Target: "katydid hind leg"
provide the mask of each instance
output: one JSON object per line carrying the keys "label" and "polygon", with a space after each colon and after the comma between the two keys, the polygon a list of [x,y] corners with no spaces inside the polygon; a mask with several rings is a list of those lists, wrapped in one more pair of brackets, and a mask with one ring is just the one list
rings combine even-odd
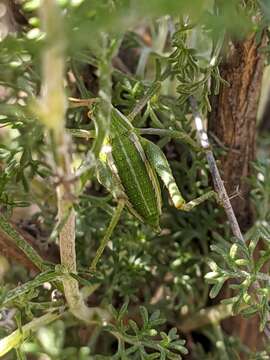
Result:
{"label": "katydid hind leg", "polygon": [[192,210],[195,207],[199,205],[205,201],[214,197],[219,203],[219,200],[216,192],[214,191],[209,191],[199,197],[196,198],[182,205],[183,206],[179,209],[187,212]]}
{"label": "katydid hind leg", "polygon": [[167,188],[173,203],[176,208],[183,211],[189,211],[203,202],[207,200],[212,197],[217,197],[217,195],[214,191],[210,191],[195,199],[187,203],[184,199],[177,185],[175,180],[170,166],[164,154],[160,148],[155,144],[145,139],[142,140],[145,153],[149,161],[155,169]]}

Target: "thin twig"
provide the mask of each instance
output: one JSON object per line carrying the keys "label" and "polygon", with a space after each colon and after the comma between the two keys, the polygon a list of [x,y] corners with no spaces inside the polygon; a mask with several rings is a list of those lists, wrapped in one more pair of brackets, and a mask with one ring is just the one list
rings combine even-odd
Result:
{"label": "thin twig", "polygon": [[192,111],[199,140],[202,147],[205,151],[206,157],[209,165],[209,169],[211,173],[214,184],[214,187],[217,193],[226,213],[233,235],[242,242],[244,242],[244,238],[241,231],[230,201],[230,200],[221,177],[212,151],[209,142],[208,137],[203,125],[203,121],[201,115],[198,110],[198,105],[196,100],[192,95],[189,99]]}
{"label": "thin twig", "polygon": [[[205,150],[206,157],[207,159],[214,184],[215,189],[223,206],[227,216],[233,235],[239,240],[245,244],[245,241],[241,231],[239,225],[232,207],[230,201],[229,197],[225,188],[218,169],[213,153],[210,146],[207,134],[203,126],[203,123],[201,115],[198,110],[198,105],[196,100],[192,95],[189,99],[191,107],[195,122],[197,132],[201,145]],[[258,280],[253,283],[252,287],[255,291],[261,287]],[[265,326],[264,332],[266,337],[270,338],[270,331],[269,326]],[[263,274],[260,274],[260,280],[268,280],[268,276],[263,276]],[[255,295],[259,303],[261,300],[261,296],[257,294]],[[268,314],[268,321],[270,321],[270,314]]]}
{"label": "thin twig", "polygon": [[186,333],[193,331],[210,324],[215,324],[229,317],[234,316],[232,309],[232,304],[220,304],[211,307],[205,308],[200,310],[194,314],[190,314],[185,317],[179,325],[177,325],[180,330]]}
{"label": "thin twig", "polygon": [[18,329],[13,332],[9,335],[0,340],[0,357],[4,356],[7,353],[14,348],[15,348],[21,344],[28,336],[38,330],[39,328],[48,324],[59,318],[61,315],[61,313],[54,311],[55,312],[50,312],[38,318],[34,318],[33,320],[25,325],[20,329]]}
{"label": "thin twig", "polygon": [[15,244],[17,248],[19,248],[27,257],[40,271],[44,271],[48,269],[48,267],[45,263],[44,261],[37,252],[24,238],[8,221],[4,216],[0,214],[0,228],[8,238],[11,242]]}

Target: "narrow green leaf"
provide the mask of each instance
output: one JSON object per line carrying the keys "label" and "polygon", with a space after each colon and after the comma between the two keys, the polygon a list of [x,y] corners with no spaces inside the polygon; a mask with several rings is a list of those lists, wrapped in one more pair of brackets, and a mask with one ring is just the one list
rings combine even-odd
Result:
{"label": "narrow green leaf", "polygon": [[211,299],[212,298],[215,298],[218,294],[223,286],[225,281],[228,279],[224,278],[222,279],[224,280],[221,280],[216,284],[213,286],[211,290],[209,295]]}

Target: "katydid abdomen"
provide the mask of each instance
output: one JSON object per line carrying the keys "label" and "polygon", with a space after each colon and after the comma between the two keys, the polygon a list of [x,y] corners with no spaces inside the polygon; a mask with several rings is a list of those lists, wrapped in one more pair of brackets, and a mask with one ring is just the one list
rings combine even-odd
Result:
{"label": "katydid abdomen", "polygon": [[149,164],[146,164],[146,159],[142,160],[142,156],[128,134],[122,134],[114,137],[111,141],[112,149],[112,156],[114,164],[117,170],[117,174],[125,191],[128,201],[127,205],[130,211],[141,220],[157,230],[159,229],[159,225],[160,207],[157,196],[157,192],[153,184],[153,181],[149,175]]}

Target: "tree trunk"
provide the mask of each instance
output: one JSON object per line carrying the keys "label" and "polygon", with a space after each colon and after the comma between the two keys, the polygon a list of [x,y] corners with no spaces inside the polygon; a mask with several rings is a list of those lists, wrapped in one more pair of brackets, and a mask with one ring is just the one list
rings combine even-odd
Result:
{"label": "tree trunk", "polygon": [[[231,201],[242,231],[246,231],[252,224],[253,220],[253,213],[249,195],[250,187],[247,180],[251,173],[251,162],[255,159],[256,141],[256,123],[257,111],[260,94],[261,84],[264,65],[264,58],[260,49],[266,45],[267,41],[265,34],[263,34],[259,42],[253,34],[241,42],[230,42],[226,57],[220,67],[221,75],[230,85],[223,85],[218,96],[214,96],[211,100],[212,104],[212,111],[209,115],[209,131],[215,135],[228,149],[225,155],[220,159],[222,176],[229,196],[237,191],[241,194],[233,198]],[[248,320],[238,317],[227,321],[224,325],[225,329],[240,337],[245,344],[254,349],[259,345],[262,336],[259,332],[258,319],[255,318]],[[231,297],[228,287],[222,297]]]}

